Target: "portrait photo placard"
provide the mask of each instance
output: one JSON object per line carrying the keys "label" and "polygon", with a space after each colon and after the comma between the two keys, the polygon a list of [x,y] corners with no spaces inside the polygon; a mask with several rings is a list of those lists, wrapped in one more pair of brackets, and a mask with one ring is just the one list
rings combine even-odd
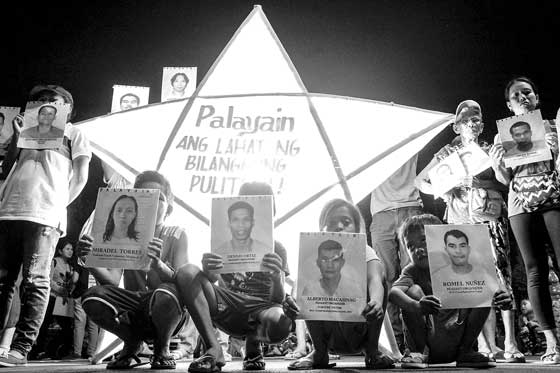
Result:
{"label": "portrait photo placard", "polygon": [[459,149],[457,152],[462,163],[465,169],[467,176],[475,176],[484,171],[492,166],[492,161],[488,155],[477,143],[472,143],[468,145]]}
{"label": "portrait photo placard", "polygon": [[23,126],[18,141],[17,146],[21,148],[34,149],[57,149],[62,146],[64,135],[66,125],[70,111],[70,104],[34,102],[28,102],[24,113]]}
{"label": "portrait photo placard", "polygon": [[119,85],[113,85],[113,93],[111,109],[111,113],[114,113],[128,110],[147,105],[149,102],[149,95],[150,87]]}
{"label": "portrait photo placard", "polygon": [[13,134],[13,125],[12,123],[14,119],[20,112],[20,107],[14,107],[0,106],[0,159],[4,158],[5,155]]}
{"label": "portrait photo placard", "polygon": [[361,314],[367,302],[367,293],[366,286],[367,282],[366,265],[366,235],[361,233],[303,232],[300,235],[300,243],[297,288],[297,301],[300,311],[298,318],[309,320],[343,321],[354,322],[365,322],[365,317]]}
{"label": "portrait photo placard", "polygon": [[127,269],[149,269],[150,259],[147,255],[147,245],[152,240],[155,230],[159,195],[160,191],[156,189],[122,189],[100,188],[98,193],[92,229],[93,242],[92,251],[84,260],[86,267],[120,268]]}
{"label": "portrait photo placard", "polygon": [[434,190],[434,194],[436,197],[440,197],[454,187],[461,183],[463,179],[467,176],[466,170],[457,152],[450,153],[450,155],[443,159],[431,169],[429,170],[428,175]]}
{"label": "portrait photo placard", "polygon": [[491,244],[488,225],[484,224],[468,224],[464,225],[425,225],[425,231],[433,294],[441,300],[442,308],[447,309],[487,307],[491,307],[492,299],[499,286]]}
{"label": "portrait photo placard", "polygon": [[270,195],[264,196],[244,196],[212,198],[211,225],[211,252],[220,255],[223,260],[223,268],[219,269],[216,273],[252,272],[256,272],[265,270],[262,266],[262,260],[265,254],[274,252],[273,225],[273,201]]}
{"label": "portrait photo placard", "polygon": [[510,117],[496,121],[501,142],[505,152],[503,159],[506,167],[514,167],[525,164],[553,159],[551,153],[545,139],[546,132],[541,113],[539,109],[537,110],[527,113]]}
{"label": "portrait photo placard", "polygon": [[196,88],[197,76],[197,67],[164,67],[163,70],[162,81],[161,102],[187,98],[192,96]]}

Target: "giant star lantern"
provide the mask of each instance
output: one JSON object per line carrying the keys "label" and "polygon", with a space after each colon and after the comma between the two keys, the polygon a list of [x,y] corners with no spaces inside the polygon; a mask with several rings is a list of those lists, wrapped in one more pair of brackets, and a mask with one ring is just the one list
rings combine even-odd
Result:
{"label": "giant star lantern", "polygon": [[201,253],[209,251],[209,217],[212,197],[235,195],[243,181],[265,181],[271,184],[276,194],[276,216],[274,237],[287,247],[291,272],[296,274],[299,232],[317,231],[320,210],[326,201],[336,197],[358,200],[364,197],[422,148],[453,119],[450,114],[362,99],[309,93],[260,7],[256,6],[236,32],[190,99],[154,104],[81,122],[81,127],[91,141],[95,154],[130,181],[143,170],[156,169],[168,177],[175,195],[176,207],[169,221],[184,226],[189,236],[189,256],[192,263],[200,263]]}

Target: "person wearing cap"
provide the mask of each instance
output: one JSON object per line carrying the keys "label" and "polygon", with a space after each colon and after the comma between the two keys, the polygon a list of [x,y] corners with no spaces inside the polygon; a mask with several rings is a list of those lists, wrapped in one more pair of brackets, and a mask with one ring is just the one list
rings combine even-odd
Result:
{"label": "person wearing cap", "polygon": [[[460,185],[453,188],[443,196],[446,203],[446,210],[444,218],[449,224],[488,224],[495,262],[498,272],[498,277],[504,290],[513,295],[509,233],[509,226],[504,198],[505,188],[496,178],[494,168],[489,168],[476,175],[467,175]],[[465,100],[458,105],[453,129],[457,136],[450,145],[446,145],[436,153],[435,157],[417,177],[415,183],[422,192],[433,195],[433,189],[428,174],[431,168],[436,167],[440,160],[470,144],[477,144],[488,154],[491,146],[478,140],[484,128],[481,107],[475,100]],[[510,310],[501,310],[504,322],[505,336],[505,352],[497,347],[495,339],[496,320],[495,313],[491,312],[479,341],[479,349],[500,358],[504,356],[505,362],[525,363],[525,358],[518,348],[515,337],[514,324],[514,313]]]}
{"label": "person wearing cap", "polygon": [[37,126],[30,127],[22,131],[20,135],[22,138],[37,139],[53,139],[62,138],[64,135],[64,130],[58,128],[53,125],[58,109],[53,105],[46,104],[39,107],[37,118],[38,122]]}
{"label": "person wearing cap", "polygon": [[[66,233],[67,206],[80,194],[87,180],[89,163],[91,156],[89,142],[78,128],[67,122],[62,145],[57,149],[18,149],[16,144],[21,131],[21,116],[14,120],[14,133],[8,156],[2,165],[4,176],[8,174],[0,200],[0,246],[1,256],[5,257],[8,271],[0,292],[0,329],[4,327],[9,316],[18,274],[22,269],[22,285],[24,292],[19,319],[9,353],[0,357],[0,367],[23,365],[27,363],[27,355],[35,341],[44,317],[48,301],[50,286],[49,270],[59,237]],[[60,86],[37,86],[30,92],[30,101],[73,103],[71,94]]]}
{"label": "person wearing cap", "polygon": [[[286,249],[278,242],[274,243],[274,252],[265,254],[261,264],[267,271],[237,273],[217,274],[213,271],[223,267],[222,256],[212,253],[204,253],[202,260],[202,270],[191,264],[186,264],[177,271],[175,279],[180,294],[180,298],[194,321],[206,349],[205,353],[189,365],[189,372],[207,373],[220,371],[225,364],[223,353],[216,336],[213,325],[231,336],[245,338],[246,355],[243,362],[243,370],[265,370],[265,363],[261,343],[277,343],[285,339],[290,333],[293,321],[298,311],[297,307],[290,297],[285,297],[284,286],[284,278],[289,274]],[[242,184],[238,195],[274,195],[270,185],[258,182]]]}

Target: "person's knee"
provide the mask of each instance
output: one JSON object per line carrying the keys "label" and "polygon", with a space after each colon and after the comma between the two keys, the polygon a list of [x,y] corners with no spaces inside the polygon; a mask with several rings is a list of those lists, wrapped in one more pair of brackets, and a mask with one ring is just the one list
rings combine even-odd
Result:
{"label": "person's knee", "polygon": [[426,295],[425,294],[420,286],[415,284],[416,285],[412,285],[407,291],[406,294],[413,299],[418,300],[419,300]]}
{"label": "person's knee", "polygon": [[177,285],[183,287],[187,287],[191,284],[196,281],[197,277],[200,275],[201,271],[198,267],[192,264],[188,263],[179,268],[176,272],[175,281]]}
{"label": "person's knee", "polygon": [[154,293],[152,297],[151,303],[151,307],[150,312],[153,320],[176,320],[180,318],[182,314],[182,309],[178,300],[176,296],[169,292],[158,289]]}
{"label": "person's knee", "polygon": [[285,339],[290,333],[292,324],[292,320],[286,316],[280,307],[272,307],[262,312],[259,316],[259,323],[257,329],[257,335],[261,341],[271,343],[278,343]]}
{"label": "person's knee", "polygon": [[116,318],[117,314],[113,309],[106,304],[98,300],[92,299],[88,300],[86,297],[83,307],[86,313],[91,320],[96,324],[102,327],[106,328],[107,324],[112,322],[116,322]]}

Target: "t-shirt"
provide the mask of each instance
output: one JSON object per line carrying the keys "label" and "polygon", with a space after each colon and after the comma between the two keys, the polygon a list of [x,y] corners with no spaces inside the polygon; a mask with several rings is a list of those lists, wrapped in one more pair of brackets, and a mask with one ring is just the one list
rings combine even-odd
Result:
{"label": "t-shirt", "polygon": [[[186,233],[183,228],[176,226],[163,226],[163,227],[157,237],[163,240],[163,243],[161,255],[161,260],[174,270],[186,263],[173,263],[173,261],[176,256],[177,250],[182,249],[180,242],[183,235],[186,242]],[[125,289],[135,291],[146,291],[156,289],[162,282],[155,270],[151,269],[149,271],[137,270],[124,270],[123,279]]]}
{"label": "t-shirt", "polygon": [[386,180],[371,192],[370,210],[372,215],[379,212],[405,207],[422,206],[421,198],[418,190],[413,183],[416,176],[417,159],[417,155],[415,155],[396,171]]}
{"label": "t-shirt", "polygon": [[429,269],[423,269],[419,267],[414,263],[410,263],[402,270],[400,277],[396,280],[392,287],[401,286],[409,288],[415,284],[420,286],[425,295],[433,295]]}
{"label": "t-shirt", "polygon": [[46,149],[42,150],[28,149],[22,149],[13,170],[3,185],[4,188],[0,196],[0,220],[23,220],[57,228],[64,234],[66,229],[67,219],[67,213],[66,208],[69,201],[69,183],[72,173],[72,161],[81,155],[91,159],[90,144],[79,128],[67,123],[62,146],[58,149]]}
{"label": "t-shirt", "polygon": [[[270,296],[272,287],[272,280],[266,272],[239,272],[233,273],[222,274],[221,276],[227,288],[235,292],[258,297],[268,300]],[[286,276],[290,275],[287,262],[287,252],[283,245],[276,240],[274,243],[274,252],[279,255],[282,260],[282,268]]]}

